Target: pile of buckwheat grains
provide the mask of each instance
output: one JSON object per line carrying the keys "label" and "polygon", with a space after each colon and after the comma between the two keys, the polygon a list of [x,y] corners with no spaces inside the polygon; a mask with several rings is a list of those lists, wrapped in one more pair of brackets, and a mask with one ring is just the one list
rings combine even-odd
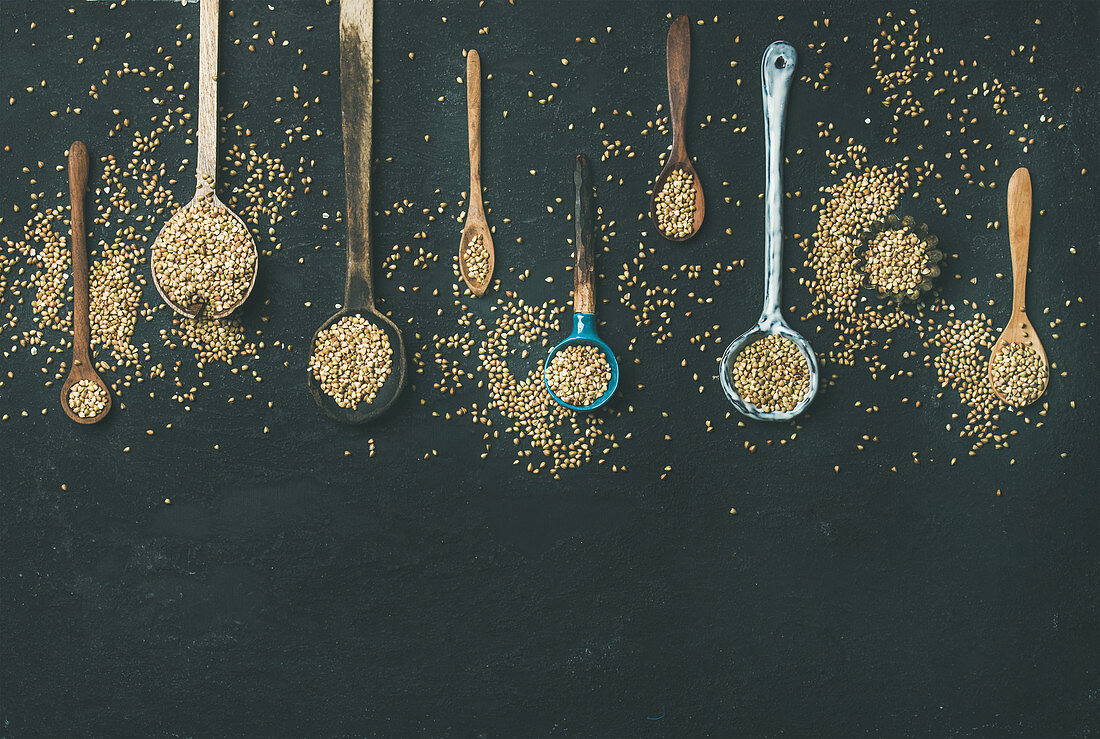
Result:
{"label": "pile of buckwheat grains", "polygon": [[87,379],[80,379],[70,387],[68,398],[69,408],[78,416],[82,418],[93,418],[97,416],[106,408],[109,397],[107,391],[94,381]]}
{"label": "pile of buckwheat grains", "polygon": [[691,234],[694,228],[695,204],[694,175],[679,166],[671,172],[656,196],[654,204],[655,211],[654,215],[662,232],[673,238],[682,238]]}
{"label": "pile of buckwheat grains", "polygon": [[488,277],[489,269],[489,253],[483,242],[483,234],[476,234],[467,244],[464,252],[466,273],[474,284],[483,284]]}
{"label": "pile of buckwheat grains", "polygon": [[570,405],[581,407],[591,406],[607,392],[612,374],[610,365],[604,352],[600,347],[590,344],[571,344],[554,353],[544,371],[545,380],[550,391],[560,400]]}
{"label": "pile of buckwheat grains", "polygon": [[1045,364],[1036,350],[1027,343],[1011,342],[1003,345],[990,357],[989,370],[993,386],[1013,407],[1025,406],[1036,400],[1043,392],[1047,384],[1048,374]]}
{"label": "pile of buckwheat grains", "polygon": [[732,381],[738,395],[762,412],[792,412],[809,392],[809,364],[797,346],[788,338],[775,333],[748,343],[736,356],[732,365]]}
{"label": "pile of buckwheat grains", "polygon": [[256,269],[256,255],[251,235],[239,219],[207,195],[194,204],[182,208],[171,217],[153,244],[151,260],[153,272],[166,296],[172,303],[185,308],[197,304],[204,306],[203,311],[217,315],[238,306],[249,291]]}
{"label": "pile of buckwheat grains", "polygon": [[355,408],[361,403],[372,403],[391,372],[393,352],[387,333],[375,323],[359,314],[343,316],[330,326],[318,332],[308,368],[317,380],[323,392],[333,398],[341,408]]}

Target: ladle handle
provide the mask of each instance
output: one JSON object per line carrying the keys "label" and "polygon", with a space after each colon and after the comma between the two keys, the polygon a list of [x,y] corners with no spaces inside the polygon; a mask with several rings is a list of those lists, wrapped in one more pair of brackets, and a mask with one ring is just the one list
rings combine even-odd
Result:
{"label": "ladle handle", "polygon": [[196,166],[196,195],[213,191],[217,167],[218,103],[217,96],[219,17],[219,0],[200,0],[199,55],[199,81],[198,146]]}
{"label": "ladle handle", "polygon": [[590,168],[587,158],[582,154],[577,154],[575,161],[574,177],[575,191],[575,210],[574,215],[575,235],[574,239],[575,255],[573,307],[575,314],[595,314],[596,308],[594,285],[595,260],[593,198],[594,192]]}
{"label": "ladle handle", "polygon": [[782,146],[787,100],[797,58],[795,49],[785,41],[777,41],[766,47],[761,66],[764,120],[766,135],[765,149],[766,165],[765,216],[764,306],[760,321],[762,325],[776,321],[781,315],[782,249],[783,237],[782,214],[783,189],[781,171]]}
{"label": "ladle handle", "polygon": [[1013,277],[1012,323],[1016,321],[1026,310],[1025,292],[1028,266],[1029,244],[1032,203],[1032,195],[1030,175],[1028,169],[1021,167],[1013,173],[1008,186],[1008,219]]}
{"label": "ladle handle", "polygon": [[84,211],[84,201],[89,165],[89,155],[86,147],[80,140],[69,145],[67,170],[68,168],[70,203],[70,225],[74,302],[73,325],[73,360],[86,366],[90,366],[89,270]]}
{"label": "ladle handle", "polygon": [[667,65],[667,77],[671,120],[673,139],[671,157],[671,161],[684,161],[687,157],[685,137],[686,115],[686,106],[688,95],[691,44],[689,19],[685,14],[675,20],[669,30],[666,43]]}
{"label": "ladle handle", "polygon": [[481,177],[481,92],[482,84],[480,58],[476,50],[470,49],[467,54],[467,66],[466,73],[469,159],[470,171],[470,186],[468,214],[476,216],[483,213]]}
{"label": "ladle handle", "polygon": [[370,177],[372,140],[373,54],[373,0],[340,0],[340,81],[347,210],[346,215],[347,237],[347,271],[345,293],[345,309],[374,309],[370,232],[371,196]]}

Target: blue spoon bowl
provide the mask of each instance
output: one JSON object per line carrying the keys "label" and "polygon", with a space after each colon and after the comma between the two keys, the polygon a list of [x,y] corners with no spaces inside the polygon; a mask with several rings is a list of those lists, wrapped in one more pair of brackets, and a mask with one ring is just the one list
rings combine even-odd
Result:
{"label": "blue spoon bowl", "polygon": [[[569,336],[554,347],[548,355],[543,366],[543,382],[551,396],[558,404],[575,411],[589,411],[601,407],[616,393],[619,380],[619,367],[613,351],[598,335],[595,330],[596,318],[594,314],[574,313],[573,320],[573,331]],[[607,389],[596,401],[589,405],[579,406],[565,402],[554,393],[546,382],[546,373],[555,354],[570,345],[594,345],[603,352],[610,366],[611,374]]]}

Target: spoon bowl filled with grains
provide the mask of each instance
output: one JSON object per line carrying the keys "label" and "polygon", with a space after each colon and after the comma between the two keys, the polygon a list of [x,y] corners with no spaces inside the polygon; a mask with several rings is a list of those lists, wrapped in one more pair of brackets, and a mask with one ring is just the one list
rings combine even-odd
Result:
{"label": "spoon bowl filled with grains", "polygon": [[701,227],[705,212],[705,205],[701,183],[686,149],[685,133],[686,123],[686,108],[690,63],[690,24],[687,16],[681,16],[672,23],[667,38],[667,73],[671,123],[673,140],[669,157],[653,186],[650,213],[654,226],[661,235],[672,241],[684,241],[696,234]]}
{"label": "spoon bowl filled with grains", "polygon": [[575,256],[573,306],[573,332],[549,352],[543,367],[543,380],[552,398],[561,405],[574,411],[590,411],[603,405],[617,392],[619,369],[614,353],[598,335],[596,325],[594,284],[595,264],[593,186],[589,164],[582,154],[575,159],[574,181],[576,193],[574,219],[575,234],[574,243]]}
{"label": "spoon bowl filled with grains", "polygon": [[373,0],[344,0],[340,4],[340,80],[347,208],[347,266],[344,302],[340,309],[315,331],[311,342],[308,372],[308,388],[320,408],[333,420],[351,424],[365,423],[381,415],[395,402],[405,385],[406,359],[402,335],[398,327],[375,307],[370,236],[370,184],[372,93],[373,71],[372,58]]}
{"label": "spoon bowl filled with grains", "polygon": [[723,390],[730,401],[742,414],[759,420],[778,421],[790,420],[802,413],[812,401],[818,389],[818,363],[813,349],[803,337],[788,326],[783,317],[780,305],[782,270],[782,201],[781,156],[786,104],[797,58],[793,46],[778,40],[767,47],[762,60],[762,84],[766,138],[766,161],[764,295],[764,306],[757,324],[731,343],[722,356],[719,375]]}
{"label": "spoon bowl filled with grains", "polygon": [[83,202],[89,167],[89,158],[86,146],[78,141],[69,146],[68,167],[71,209],[70,215],[74,306],[73,313],[72,367],[61,389],[61,404],[64,411],[73,421],[82,424],[91,424],[102,420],[111,409],[111,394],[105,383],[94,370],[90,356],[89,270]]}
{"label": "spoon bowl filled with grains", "polygon": [[490,229],[487,222],[482,195],[481,174],[481,78],[480,57],[476,50],[470,49],[467,54],[467,99],[470,178],[470,189],[465,223],[458,251],[460,274],[475,297],[481,297],[489,286],[495,266],[495,251]]}
{"label": "spoon bowl filled with grains", "polygon": [[1028,262],[1032,200],[1030,174],[1026,168],[1018,168],[1012,176],[1008,188],[1008,219],[1013,277],[1013,297],[1010,320],[991,350],[988,372],[994,394],[1002,401],[1013,407],[1023,407],[1037,400],[1045,393],[1050,375],[1049,362],[1036,332],[1027,315],[1025,299]]}
{"label": "spoon bowl filled with grains", "polygon": [[217,166],[217,128],[218,20],[219,0],[200,0],[200,32],[198,146],[196,169],[197,185],[195,194],[191,201],[175,212],[161,230],[154,242],[150,259],[153,284],[165,303],[177,313],[193,318],[201,313],[208,318],[220,318],[230,315],[244,303],[255,285],[258,262],[258,251],[247,224],[218,199],[214,189]]}

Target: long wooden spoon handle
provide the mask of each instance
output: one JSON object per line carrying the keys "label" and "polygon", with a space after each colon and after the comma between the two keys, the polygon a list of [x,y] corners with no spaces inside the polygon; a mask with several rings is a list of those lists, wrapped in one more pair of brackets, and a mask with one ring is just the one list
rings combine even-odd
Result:
{"label": "long wooden spoon handle", "polygon": [[213,191],[217,165],[217,140],[218,122],[217,105],[219,0],[200,0],[200,15],[198,148],[196,169],[198,193]]}
{"label": "long wooden spoon handle", "polygon": [[1032,192],[1029,171],[1022,167],[1014,172],[1008,185],[1008,218],[1013,276],[1013,297],[1012,318],[1014,322],[1026,308],[1025,293],[1028,263],[1030,228],[1032,205]]}
{"label": "long wooden spoon handle", "polygon": [[345,307],[353,309],[373,308],[373,287],[370,230],[373,70],[373,0],[340,0],[340,76],[347,210],[347,271],[345,291]]}
{"label": "long wooden spoon handle", "polygon": [[575,211],[574,215],[575,233],[574,243],[575,249],[574,292],[574,313],[594,314],[596,306],[594,289],[595,256],[594,235],[593,196],[594,192],[589,163],[584,155],[577,155],[575,162],[574,180],[575,188]]}
{"label": "long wooden spoon handle", "polygon": [[68,155],[68,167],[70,203],[70,224],[74,301],[73,326],[73,362],[80,362],[87,366],[90,362],[89,269],[84,212],[84,199],[89,167],[89,158],[86,146],[79,140],[70,145]]}
{"label": "long wooden spoon handle", "polygon": [[470,176],[469,213],[483,212],[481,177],[481,88],[482,84],[480,58],[477,50],[471,49],[467,55],[467,68],[466,73],[467,95],[468,133]]}
{"label": "long wooden spoon handle", "polygon": [[667,75],[673,140],[672,161],[681,161],[687,158],[686,150],[685,133],[691,46],[689,18],[683,14],[675,20],[669,30],[666,43],[667,59]]}

